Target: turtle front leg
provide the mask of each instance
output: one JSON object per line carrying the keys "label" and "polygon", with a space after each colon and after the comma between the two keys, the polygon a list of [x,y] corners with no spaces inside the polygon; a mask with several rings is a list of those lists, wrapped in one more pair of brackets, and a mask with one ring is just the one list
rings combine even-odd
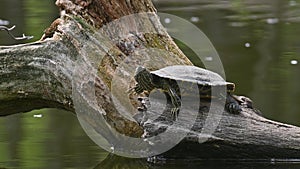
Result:
{"label": "turtle front leg", "polygon": [[173,88],[169,88],[168,91],[169,96],[170,96],[173,107],[171,110],[171,114],[173,119],[175,120],[177,119],[180,107],[181,101],[180,97],[178,96],[176,92]]}
{"label": "turtle front leg", "polygon": [[133,88],[136,93],[139,94],[143,92],[144,90],[144,88],[139,84],[135,84],[137,85]]}
{"label": "turtle front leg", "polygon": [[131,94],[135,92],[135,93],[139,94],[143,92],[145,90],[140,86],[142,85],[136,84],[135,86],[128,89],[127,92],[127,93]]}
{"label": "turtle front leg", "polygon": [[235,99],[229,94],[227,94],[226,100],[225,107],[227,111],[233,114],[239,114],[242,110],[242,109],[238,101]]}

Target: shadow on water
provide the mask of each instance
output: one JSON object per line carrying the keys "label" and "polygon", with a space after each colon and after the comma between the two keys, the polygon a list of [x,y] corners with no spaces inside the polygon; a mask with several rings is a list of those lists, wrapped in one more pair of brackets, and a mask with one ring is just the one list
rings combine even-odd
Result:
{"label": "shadow on water", "polygon": [[300,165],[300,161],[295,160],[295,161],[292,160],[288,162],[284,160],[280,160],[276,162],[268,160],[198,160],[194,159],[184,160],[179,159],[173,160],[170,159],[166,160],[159,160],[155,163],[149,162],[145,159],[131,159],[123,157],[116,156],[110,154],[100,163],[93,169],[180,169],[184,168],[193,169],[201,169],[199,168],[208,169],[254,169],[252,168],[259,169],[299,169]]}

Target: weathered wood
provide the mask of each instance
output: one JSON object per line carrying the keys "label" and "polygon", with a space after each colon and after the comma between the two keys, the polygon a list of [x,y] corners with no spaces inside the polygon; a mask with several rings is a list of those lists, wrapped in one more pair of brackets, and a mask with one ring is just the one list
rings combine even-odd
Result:
{"label": "weathered wood", "polygon": [[71,83],[66,76],[71,76],[68,74],[62,73],[56,68],[60,66],[67,68],[65,64],[68,64],[60,59],[64,59],[61,54],[70,55],[72,51],[64,46],[63,42],[57,41],[47,41],[43,42],[38,42],[30,44],[2,47],[0,47],[0,71],[1,69],[0,78],[0,90],[1,92],[0,97],[1,101],[0,108],[0,115],[7,115],[16,113],[29,111],[34,109],[48,107],[64,108],[68,110],[72,110],[71,99],[70,97],[71,93]]}
{"label": "weathered wood", "polygon": [[[95,84],[96,101],[107,113],[105,117],[109,124],[119,132],[129,136],[139,137],[144,133],[144,128],[134,121],[126,119],[117,112],[111,97],[111,92],[114,75],[121,70],[121,75],[118,82],[122,84],[118,90],[125,91],[133,85],[128,79],[131,72],[123,67],[126,60],[132,67],[143,64],[150,69],[158,69],[165,66],[178,64],[191,65],[190,61],[179,49],[165,31],[155,13],[156,11],[150,0],[131,1],[109,0],[93,0],[89,1],[73,0],[57,0],[56,4],[61,10],[62,15],[46,31],[40,41],[34,43],[21,45],[0,47],[0,116],[46,107],[53,107],[66,109],[75,112],[72,97],[74,78],[78,61],[90,60],[97,72],[98,77]],[[255,110],[245,107],[240,115],[235,115],[225,112],[221,113],[220,122],[216,130],[212,133],[202,133],[202,129],[206,118],[205,111],[201,111],[196,123],[187,138],[176,148],[164,155],[171,157],[185,156],[189,150],[193,156],[205,158],[300,158],[300,128],[298,127],[271,121],[256,114]],[[142,12],[150,12],[142,17],[129,17],[130,24],[125,26],[120,22],[114,23],[114,21],[128,15]],[[149,48],[159,49],[167,51],[163,54],[145,50]],[[137,108],[136,94],[131,94],[131,102]],[[152,62],[144,62],[146,56],[151,56]],[[178,130],[187,130],[184,123]],[[205,138],[209,140],[205,143],[197,142]],[[93,119],[90,119],[91,124],[95,126]],[[196,112],[180,112],[188,114]]]}
{"label": "weathered wood", "polygon": [[[135,122],[124,119],[116,110],[110,95],[111,82],[116,69],[127,56],[132,55],[134,49],[129,49],[126,45],[136,43],[141,44],[136,48],[155,48],[170,51],[165,57],[156,56],[161,62],[155,65],[146,65],[155,69],[163,67],[164,63],[168,65],[175,64],[191,64],[190,62],[177,47],[160,24],[151,1],[137,1],[124,3],[120,1],[91,1],[89,4],[84,1],[58,1],[55,3],[60,7],[64,14],[59,19],[55,20],[45,32],[40,42],[28,45],[23,45],[7,47],[1,47],[1,57],[2,63],[7,63],[12,65],[3,65],[1,77],[11,77],[10,72],[16,73],[16,79],[12,78],[3,78],[1,83],[4,84],[2,91],[6,104],[1,107],[0,111],[2,115],[11,114],[22,110],[26,111],[37,108],[46,107],[62,107],[72,111],[72,83],[75,63],[79,58],[91,60],[96,56],[96,65],[99,65],[99,77],[96,89],[97,101],[104,109],[107,112],[106,117],[110,123],[115,128],[121,133],[132,136],[141,136],[143,132],[142,128]],[[112,21],[123,16],[136,13],[137,12],[149,12],[143,20],[139,18],[129,18],[132,24],[129,28],[117,23],[111,26],[107,24]],[[22,97],[26,97],[28,101],[18,105],[19,108],[12,112],[7,110],[8,100],[13,104]],[[142,57],[137,54],[136,59],[132,59],[132,64],[141,64],[143,61]],[[124,85],[120,87],[128,87],[128,77],[124,77],[119,79]],[[31,100],[41,98],[40,104],[36,105]],[[173,54],[179,55],[179,58],[173,57]],[[14,83],[21,84],[21,86],[15,86]],[[102,30],[95,29],[103,26]],[[140,32],[152,32],[143,34]],[[129,37],[132,33],[135,37]],[[24,78],[29,74],[29,78]],[[8,83],[13,87],[6,85]],[[25,96],[21,96],[23,92]]]}
{"label": "weathered wood", "polygon": [[[250,108],[243,107],[242,113],[237,115],[226,112],[219,112],[223,106],[218,104],[217,106],[211,107],[213,110],[211,115],[215,121],[207,120],[208,110],[204,108],[200,112],[195,124],[185,139],[173,149],[163,154],[164,157],[173,158],[182,158],[182,154],[187,158],[204,158],[215,159],[226,158],[230,159],[233,158],[270,159],[274,158],[281,159],[298,159],[300,156],[300,132],[299,127],[294,126],[273,121],[265,118],[258,114],[257,115],[257,110]],[[216,129],[212,132],[204,132],[205,125],[217,125]],[[189,130],[184,123],[179,125],[183,127],[176,130]],[[190,114],[194,112],[187,110],[180,113],[184,114]],[[201,107],[209,106],[209,103],[201,102]],[[183,115],[183,119],[189,119],[188,116]],[[211,123],[218,123],[216,124],[206,124]]]}

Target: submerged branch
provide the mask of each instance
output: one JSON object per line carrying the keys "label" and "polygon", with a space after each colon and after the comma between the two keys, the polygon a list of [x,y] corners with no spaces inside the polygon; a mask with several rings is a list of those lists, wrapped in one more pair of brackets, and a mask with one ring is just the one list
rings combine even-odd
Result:
{"label": "submerged branch", "polygon": [[10,28],[9,28],[5,26],[0,26],[0,30],[3,30],[7,32],[13,39],[18,40],[28,40],[33,38],[33,36],[27,36],[24,34],[20,37],[18,37],[14,36],[11,32],[16,26],[15,25],[13,26]]}

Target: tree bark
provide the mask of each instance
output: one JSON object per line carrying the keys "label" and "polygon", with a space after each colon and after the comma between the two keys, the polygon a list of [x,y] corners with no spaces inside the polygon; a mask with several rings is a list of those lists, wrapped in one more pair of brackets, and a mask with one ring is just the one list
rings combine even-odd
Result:
{"label": "tree bark", "polygon": [[[88,60],[96,70],[97,77],[95,85],[96,103],[106,111],[105,118],[111,126],[121,133],[133,137],[140,137],[144,132],[144,126],[140,125],[135,121],[125,118],[119,114],[114,105],[111,94],[113,86],[114,75],[120,73],[118,90],[123,91],[130,89],[134,84],[129,75],[131,70],[125,68],[124,63],[133,67],[143,65],[152,71],[170,65],[192,65],[188,58],[182,53],[160,23],[153,5],[150,0],[129,1],[111,0],[92,0],[88,1],[74,0],[57,0],[56,4],[62,11],[61,17],[52,23],[39,42],[21,45],[0,47],[0,112],[1,116],[47,107],[60,108],[75,112],[73,99],[74,83],[85,84],[85,82],[77,82],[73,74],[82,73],[77,64]],[[300,158],[300,128],[293,126],[272,121],[264,118],[256,113],[254,109],[245,107],[240,115],[234,115],[227,112],[222,112],[222,117],[215,132],[211,134],[206,134],[201,131],[205,122],[205,111],[200,112],[196,123],[185,140],[174,149],[166,153],[165,156],[174,157],[185,156],[189,149],[194,148],[190,151],[192,156],[204,158],[212,158],[216,157],[225,158]],[[130,22],[130,25],[122,25],[122,18],[129,15],[143,13],[142,17],[125,17],[126,23]],[[139,105],[136,94],[131,94],[131,103],[136,109]],[[167,52],[163,53],[146,50],[150,48],[160,49]],[[208,139],[205,143],[198,142],[203,138]],[[185,130],[185,125],[181,123],[182,127],[177,130]],[[151,56],[151,62],[144,62]],[[121,18],[121,22],[113,22]],[[91,124],[97,126],[93,122],[91,118]],[[189,114],[194,112],[185,112]]]}

